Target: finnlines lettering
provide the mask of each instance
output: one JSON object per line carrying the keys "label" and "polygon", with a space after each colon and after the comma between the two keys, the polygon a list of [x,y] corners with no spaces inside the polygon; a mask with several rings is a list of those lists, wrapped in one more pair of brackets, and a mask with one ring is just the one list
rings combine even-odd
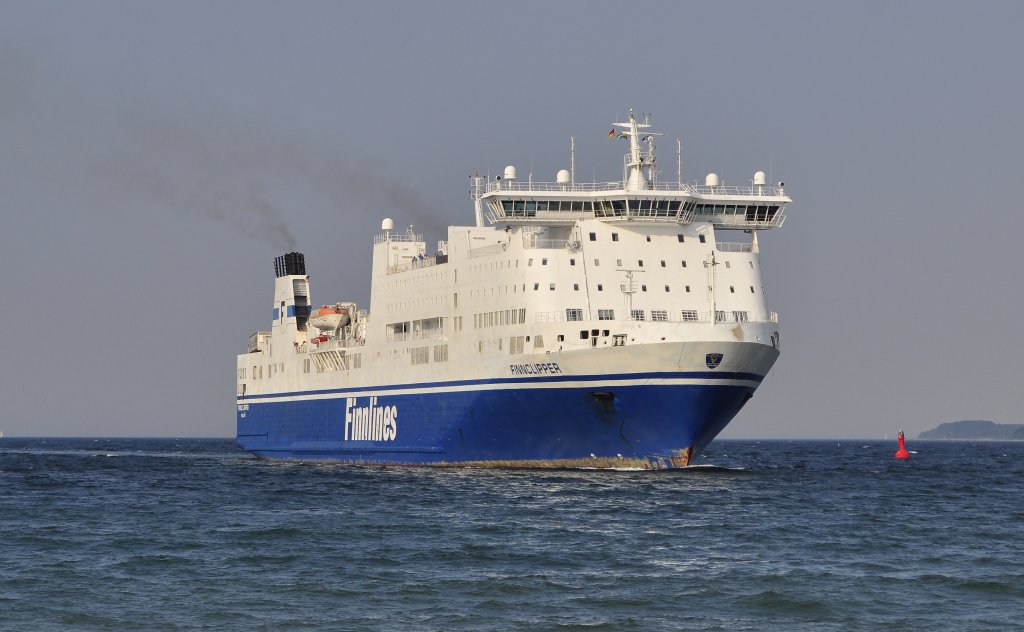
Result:
{"label": "finnlines lettering", "polygon": [[394,441],[397,434],[397,419],[398,413],[396,405],[377,407],[377,397],[371,397],[368,406],[357,406],[357,398],[346,398],[345,427],[345,440],[364,441]]}
{"label": "finnlines lettering", "polygon": [[563,374],[557,363],[533,363],[531,364],[510,364],[511,375],[530,375],[553,374]]}

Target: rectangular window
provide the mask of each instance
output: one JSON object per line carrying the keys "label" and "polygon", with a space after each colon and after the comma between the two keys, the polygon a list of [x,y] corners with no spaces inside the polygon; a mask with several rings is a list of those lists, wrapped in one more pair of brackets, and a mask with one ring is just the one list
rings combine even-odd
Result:
{"label": "rectangular window", "polygon": [[548,260],[547,258],[543,258],[542,261],[542,265],[546,266],[548,264]]}
{"label": "rectangular window", "polygon": [[539,290],[539,283],[535,283],[533,289],[536,290],[534,291]]}
{"label": "rectangular window", "polygon": [[592,241],[596,241],[596,233],[592,232],[590,233],[589,234],[589,240]]}
{"label": "rectangular window", "polygon": [[754,286],[750,286],[750,289],[751,293],[755,293]]}
{"label": "rectangular window", "polygon": [[689,293],[691,290],[689,285],[686,285],[685,288],[685,292]]}
{"label": "rectangular window", "polygon": [[597,266],[601,265],[600,264],[599,259],[595,259],[594,261],[594,265]]}
{"label": "rectangular window", "polygon": [[575,291],[579,291],[579,284],[574,284],[574,286],[573,286]]}
{"label": "rectangular window", "polygon": [[748,311],[733,311],[733,317],[736,322],[748,322]]}
{"label": "rectangular window", "polygon": [[680,243],[684,243],[684,235],[680,234],[677,235],[678,241]]}
{"label": "rectangular window", "polygon": [[599,291],[603,291],[603,284],[597,284],[597,290]]}
{"label": "rectangular window", "polygon": [[618,233],[612,233],[612,241],[615,242],[619,241],[619,238]]}
{"label": "rectangular window", "polygon": [[682,263],[682,267],[685,268],[687,267],[687,264],[685,260],[684,260],[680,263]]}
{"label": "rectangular window", "polygon": [[647,242],[651,242],[651,238],[648,234],[648,236],[646,236],[646,240]]}
{"label": "rectangular window", "polygon": [[670,292],[670,287],[669,285],[665,285],[665,292]]}
{"label": "rectangular window", "polygon": [[411,357],[411,363],[414,365],[425,364],[429,363],[430,357],[430,347],[421,347],[417,348],[408,349]]}
{"label": "rectangular window", "polygon": [[666,262],[663,260],[661,260],[660,263],[661,267],[666,267]]}
{"label": "rectangular window", "polygon": [[645,315],[644,310],[640,309],[635,309],[631,311],[631,319],[635,321],[645,321]]}
{"label": "rectangular window", "polygon": [[566,308],[566,321],[583,321],[583,310],[580,308]]}
{"label": "rectangular window", "polygon": [[448,362],[448,344],[436,346],[433,347],[433,362]]}
{"label": "rectangular window", "polygon": [[643,266],[644,268],[643,260],[638,260],[638,267],[642,268]]}
{"label": "rectangular window", "polygon": [[695,322],[698,320],[697,311],[695,310],[682,310],[682,321]]}
{"label": "rectangular window", "polygon": [[735,289],[734,286],[730,286],[730,293],[735,293]]}
{"label": "rectangular window", "polygon": [[705,235],[703,234],[701,234],[697,237],[699,237],[699,242],[701,243],[705,243]]}
{"label": "rectangular window", "polygon": [[598,309],[598,320],[614,320],[614,310],[610,309]]}
{"label": "rectangular window", "polygon": [[726,313],[723,311],[716,311],[715,314],[715,318],[716,322],[726,322]]}
{"label": "rectangular window", "polygon": [[663,322],[668,320],[667,310],[651,310],[651,320],[656,321]]}
{"label": "rectangular window", "polygon": [[556,290],[555,289],[555,285],[556,284],[553,283],[549,284],[549,289],[552,291]]}
{"label": "rectangular window", "polygon": [[571,266],[575,266],[575,259],[573,258],[570,259],[570,264]]}

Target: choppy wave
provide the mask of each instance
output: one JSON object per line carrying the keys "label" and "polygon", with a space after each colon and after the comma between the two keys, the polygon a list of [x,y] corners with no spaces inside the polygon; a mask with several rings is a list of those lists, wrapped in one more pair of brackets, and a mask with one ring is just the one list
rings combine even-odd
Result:
{"label": "choppy wave", "polygon": [[257,460],[235,451],[231,440],[0,440],[0,629],[218,629],[673,630],[684,628],[736,630],[849,629],[1013,629],[1024,619],[1024,512],[1024,444],[959,445],[921,442],[908,462],[893,460],[894,446],[883,442],[715,442],[692,468],[670,471],[514,470],[353,467]]}

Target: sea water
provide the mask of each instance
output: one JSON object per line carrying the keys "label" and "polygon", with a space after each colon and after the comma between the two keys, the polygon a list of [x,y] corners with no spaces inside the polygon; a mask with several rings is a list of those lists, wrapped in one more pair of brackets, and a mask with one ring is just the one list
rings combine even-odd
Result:
{"label": "sea water", "polygon": [[662,472],[570,470],[542,471],[365,467],[258,460],[236,450],[231,440],[133,439],[0,439],[0,630],[320,630],[676,630],[1021,629],[1024,615],[1024,443],[908,442],[912,459],[894,460],[895,441],[716,441],[686,470]]}

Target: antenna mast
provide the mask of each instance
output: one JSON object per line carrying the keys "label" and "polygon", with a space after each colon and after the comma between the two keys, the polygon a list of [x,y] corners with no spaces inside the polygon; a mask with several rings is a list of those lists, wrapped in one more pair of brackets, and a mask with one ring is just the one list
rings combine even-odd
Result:
{"label": "antenna mast", "polygon": [[574,188],[575,182],[575,138],[571,136],[571,149],[570,164],[571,168],[570,175],[570,183]]}

